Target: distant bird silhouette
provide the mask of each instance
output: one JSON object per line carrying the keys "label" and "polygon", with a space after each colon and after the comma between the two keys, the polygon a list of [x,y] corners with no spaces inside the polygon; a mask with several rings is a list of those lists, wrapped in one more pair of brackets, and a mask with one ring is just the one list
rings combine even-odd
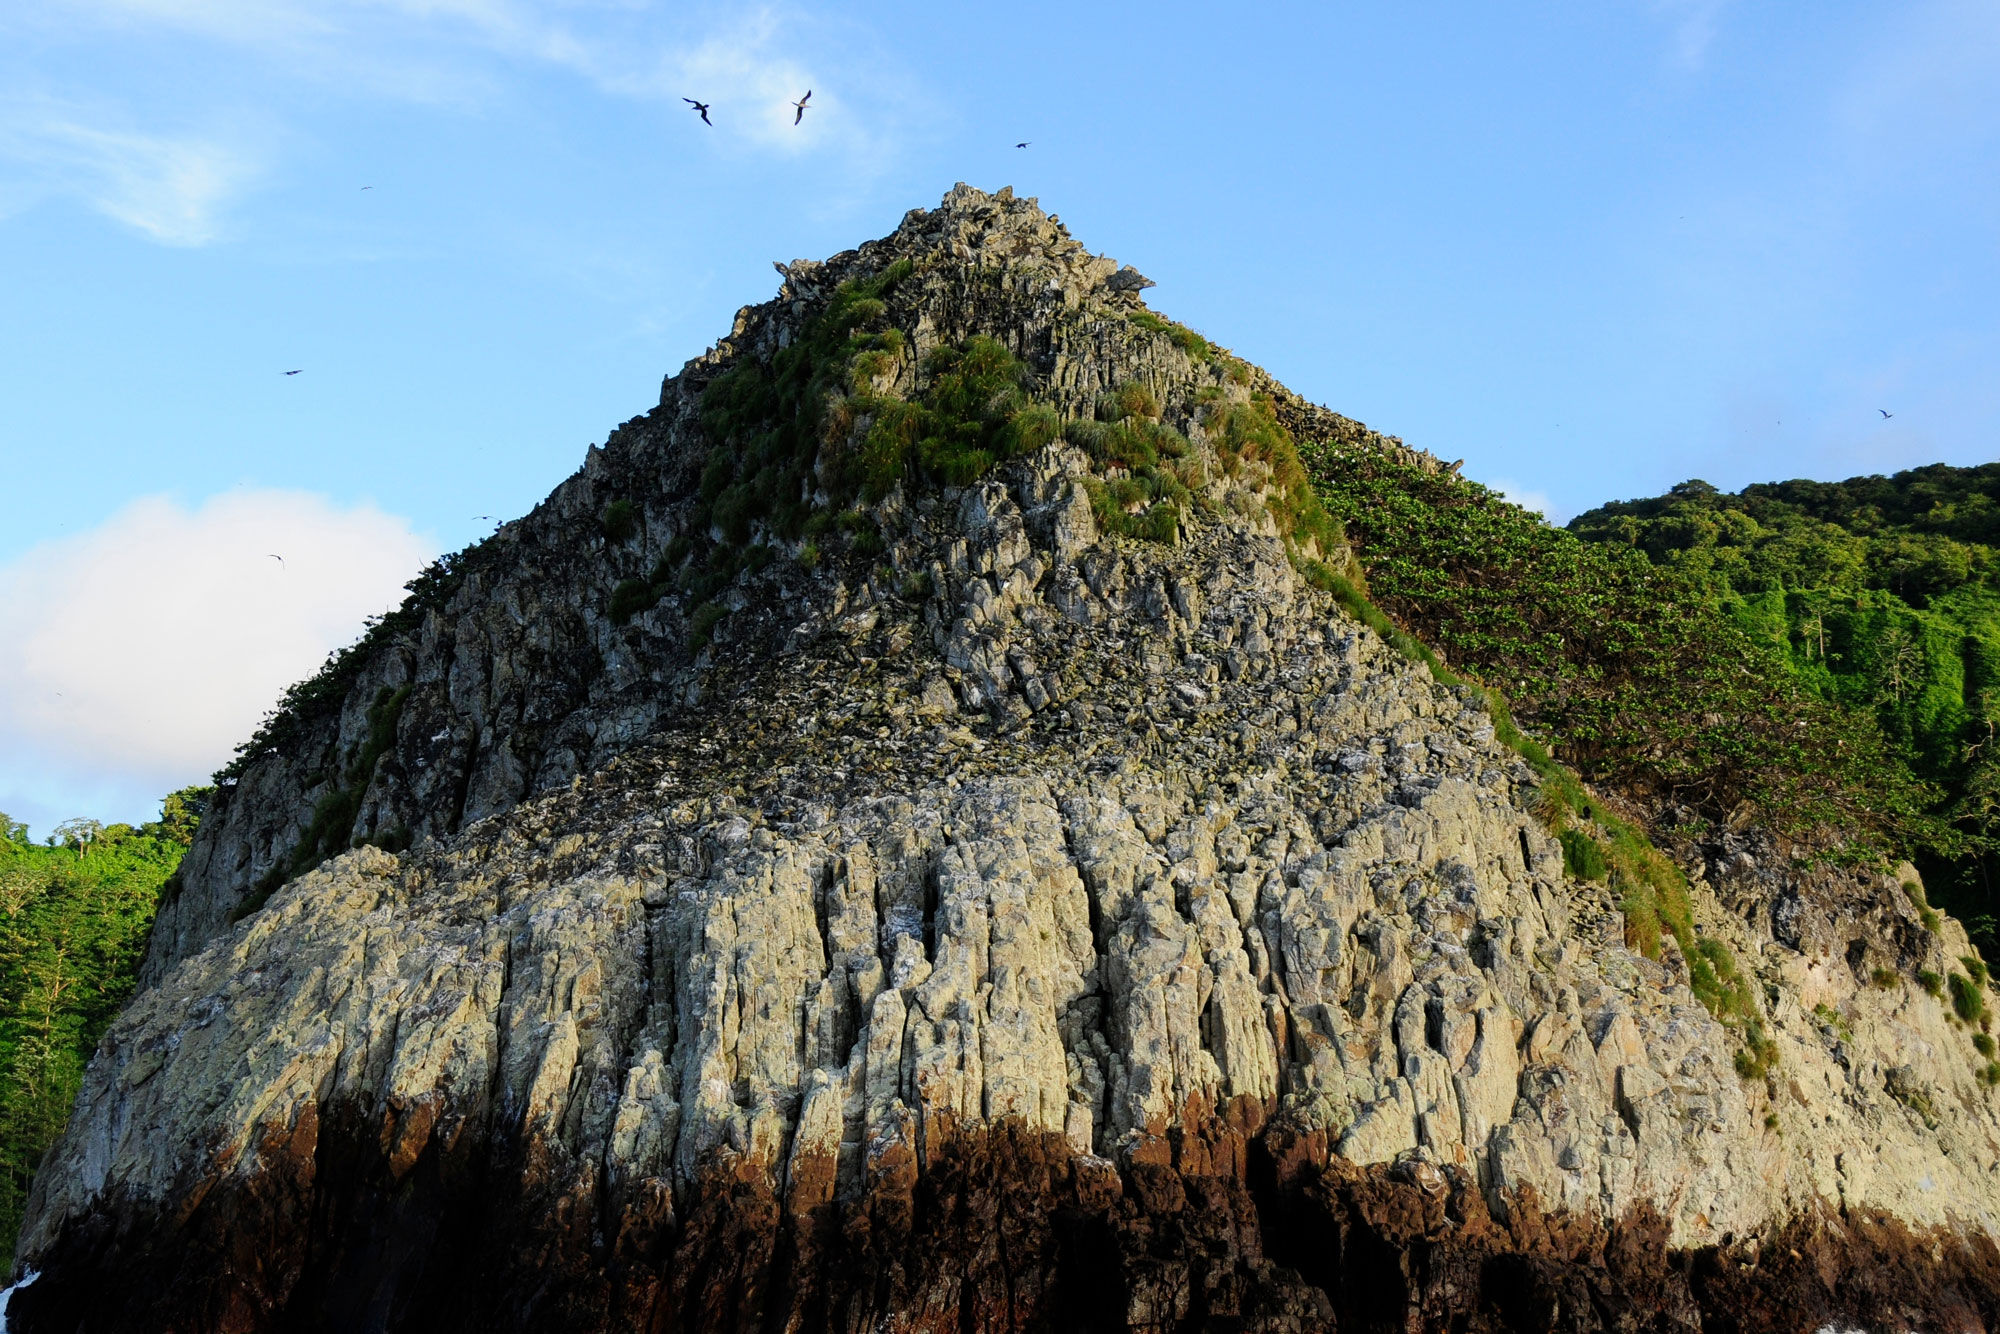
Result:
{"label": "distant bird silhouette", "polygon": [[1024,141],[1025,142],[1019,142],[1014,146],[1018,149],[1024,149],[1030,146],[1030,142]]}
{"label": "distant bird silhouette", "polygon": [[302,368],[300,369],[289,370],[283,373],[287,376],[292,376],[301,373]]}
{"label": "distant bird silhouette", "polygon": [[689,104],[696,112],[706,125],[713,126],[708,114],[711,104],[702,103],[691,98],[683,97],[683,101]]}
{"label": "distant bird silhouette", "polygon": [[359,187],[363,191],[371,190],[374,188],[372,185],[370,186]]}
{"label": "distant bird silhouette", "polygon": [[1892,418],[1894,414],[1889,413],[1887,410],[1877,408],[1884,420]]}
{"label": "distant bird silhouette", "polygon": [[483,514],[478,516],[473,516],[477,520],[491,520],[494,516]]}
{"label": "distant bird silhouette", "polygon": [[278,561],[283,568],[286,564],[283,558],[275,553],[266,553],[270,558]]}
{"label": "distant bird silhouette", "polygon": [[796,107],[795,126],[802,122],[803,115],[813,91],[809,90],[802,98],[790,104]]}

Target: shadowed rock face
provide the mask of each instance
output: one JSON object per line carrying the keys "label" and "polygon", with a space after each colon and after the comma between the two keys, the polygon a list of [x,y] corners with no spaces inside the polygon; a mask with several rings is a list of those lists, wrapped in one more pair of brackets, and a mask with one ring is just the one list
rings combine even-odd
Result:
{"label": "shadowed rock face", "polygon": [[[1169,1134],[1157,1152],[1117,1166],[1010,1123],[943,1139],[921,1172],[907,1162],[854,1199],[834,1200],[803,1176],[781,1195],[762,1174],[707,1173],[686,1195],[683,1219],[657,1198],[605,1218],[521,1161],[489,1175],[434,1144],[412,1165],[392,1165],[363,1128],[305,1121],[298,1142],[265,1144],[268,1160],[255,1188],[213,1195],[170,1217],[146,1209],[107,1212],[87,1226],[36,1284],[16,1294],[10,1315],[26,1329],[800,1331],[1244,1330],[1801,1331],[1824,1328],[1981,1330],[2000,1320],[2000,1257],[1989,1236],[1913,1230],[1887,1216],[1802,1216],[1764,1235],[1686,1251],[1669,1247],[1663,1222],[1646,1207],[1612,1223],[1542,1210],[1530,1194],[1498,1217],[1465,1173],[1417,1161],[1363,1168],[1326,1156],[1322,1137],[1246,1133],[1216,1117]],[[78,1274],[119,1274],[118,1283],[74,1281]]]}
{"label": "shadowed rock face", "polygon": [[[1736,1040],[1693,998],[1682,959],[1634,954],[1606,891],[1566,879],[1560,849],[1533,816],[1533,780],[1469,693],[1443,688],[1298,578],[1267,506],[1281,479],[1219,452],[1205,408],[1269,390],[1293,427],[1397,448],[1137,321],[1137,296],[1028,202],[961,189],[887,239],[823,264],[792,264],[781,299],[751,312],[543,506],[481,551],[422,624],[369,647],[342,709],[251,764],[210,825],[153,943],[146,986],[109,1032],[36,1186],[17,1264],[43,1273],[9,1312],[21,1329],[840,1329],[1811,1328],[1828,1319],[1982,1328],[1994,1314],[2000,1128],[1949,1013],[1920,989],[1869,987],[1852,941],[1940,958],[1963,938],[1923,938],[1894,876],[1795,879],[1787,914],[1697,909],[1762,984],[1778,1072],[1747,1083],[1731,1067]],[[986,332],[1029,364],[1037,396],[1081,417],[1103,392],[1141,381],[1194,450],[1196,507],[1173,545],[1105,535],[1089,498],[1105,467],[1062,438],[961,488],[899,488],[870,508],[881,549],[844,563],[780,560],[737,576],[709,645],[692,642],[690,595],[614,623],[608,601],[688,530],[707,441],[695,419],[699,388],[727,366],[789,346],[840,281],[917,260],[882,314],[921,352]],[[409,852],[360,847],[292,880],[232,924],[338,783],[365,783],[352,835],[396,825],[417,836]],[[374,770],[355,772],[385,689],[407,692]],[[614,497],[639,511],[631,538],[607,539],[599,515]]]}

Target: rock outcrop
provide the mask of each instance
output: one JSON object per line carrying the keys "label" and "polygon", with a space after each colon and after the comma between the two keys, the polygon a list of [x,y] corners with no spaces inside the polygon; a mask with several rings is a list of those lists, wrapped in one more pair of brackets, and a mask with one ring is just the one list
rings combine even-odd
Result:
{"label": "rock outcrop", "polygon": [[[1806,1329],[1826,1321],[1990,1328],[2000,1299],[2000,1127],[1960,1020],[1914,979],[1967,951],[1955,925],[1931,933],[1895,874],[1794,875],[1754,904],[1696,883],[1700,924],[1753,974],[1777,1065],[1738,1075],[1739,1034],[1704,1009],[1669,937],[1656,959],[1632,949],[1608,891],[1567,878],[1561,848],[1536,819],[1536,782],[1471,691],[1441,686],[1296,573],[1294,561],[1342,556],[1286,527],[1283,462],[1234,448],[1209,407],[1256,400],[1293,430],[1398,450],[1144,312],[1139,275],[1084,251],[1031,202],[959,188],[886,239],[787,278],[533,514],[466,558],[421,614],[368,646],[324,718],[302,718],[222,796],[157,930],[144,986],[97,1052],[69,1129],[40,1172],[17,1264],[43,1276],[14,1299],[19,1329]],[[647,575],[721,533],[701,393],[731,368],[801,347],[838,289],[903,261],[914,263],[871,316],[908,339],[874,373],[916,394],[931,351],[988,335],[1021,360],[1060,421],[1100,419],[1102,398],[1143,385],[1141,416],[1187,441],[1186,502],[1165,541],[1119,535],[1104,489],[1129,474],[1062,430],[961,487],[909,479],[858,501],[850,545],[776,536],[706,588]],[[339,853],[295,876],[334,812]]]}

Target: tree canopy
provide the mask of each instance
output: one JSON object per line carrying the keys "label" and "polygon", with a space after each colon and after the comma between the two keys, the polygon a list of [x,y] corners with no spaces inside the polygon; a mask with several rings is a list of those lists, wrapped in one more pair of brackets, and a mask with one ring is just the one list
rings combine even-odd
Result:
{"label": "tree canopy", "polygon": [[47,1148],[63,1127],[93,1049],[132,989],[160,896],[193,836],[211,789],[189,787],[166,797],[159,820],[136,827],[81,819],[65,821],[40,844],[30,841],[27,826],[0,813],[0,1242],[11,1252],[35,1170]]}

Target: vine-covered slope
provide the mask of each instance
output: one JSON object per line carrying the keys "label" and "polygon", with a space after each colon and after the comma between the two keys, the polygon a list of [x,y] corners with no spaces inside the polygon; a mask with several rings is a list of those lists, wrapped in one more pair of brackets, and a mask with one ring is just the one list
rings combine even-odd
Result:
{"label": "vine-covered slope", "polygon": [[1889,794],[1918,817],[1899,820],[1902,844],[1923,868],[1933,897],[1962,917],[1983,946],[1996,943],[1995,838],[2000,832],[2000,593],[2000,464],[1968,468],[1940,465],[1840,482],[1793,481],[1754,485],[1733,496],[1693,480],[1660,497],[1610,504],[1581,515],[1568,526],[1578,537],[1619,557],[1642,556],[1782,668],[1785,685],[1874,722],[1883,742],[1860,766],[1846,750],[1834,755],[1858,783]]}

